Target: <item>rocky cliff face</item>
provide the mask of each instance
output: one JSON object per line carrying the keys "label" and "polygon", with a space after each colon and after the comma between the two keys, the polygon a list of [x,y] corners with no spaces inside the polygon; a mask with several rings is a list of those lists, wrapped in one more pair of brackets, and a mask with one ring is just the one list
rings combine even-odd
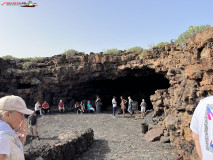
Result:
{"label": "rocky cliff face", "polygon": [[186,45],[184,50],[179,49],[173,44],[150,50],[142,57],[140,57],[140,52],[117,55],[104,55],[100,54],[78,55],[68,57],[61,55],[34,61],[30,64],[29,69],[23,69],[23,61],[6,60],[0,59],[0,96],[11,94],[15,94],[24,98],[29,106],[33,107],[35,102],[38,100],[42,101],[46,100],[53,106],[57,106],[60,99],[63,99],[68,107],[76,101],[94,99],[97,94],[101,96],[104,104],[110,104],[113,95],[126,97],[132,95],[135,100],[139,101],[143,98],[145,98],[150,107],[154,109],[154,120],[158,121],[158,124],[166,127],[164,136],[169,136],[171,142],[181,149],[185,149],[191,153],[192,143],[191,132],[189,128],[191,118],[194,110],[200,99],[212,94],[213,88],[213,69],[212,65],[213,53],[213,27],[187,40]]}

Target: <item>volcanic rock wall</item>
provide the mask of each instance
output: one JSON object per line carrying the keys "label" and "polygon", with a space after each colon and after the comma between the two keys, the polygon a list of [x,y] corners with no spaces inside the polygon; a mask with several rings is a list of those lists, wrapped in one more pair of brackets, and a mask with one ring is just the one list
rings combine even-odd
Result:
{"label": "volcanic rock wall", "polygon": [[[166,90],[157,90],[154,95],[150,97],[153,104],[155,117],[157,116],[159,111],[163,111],[163,118],[156,117],[156,120],[163,120],[159,124],[164,125],[167,131],[164,135],[169,136],[171,142],[179,149],[191,153],[193,148],[193,143],[191,135],[191,132],[189,127],[193,112],[200,99],[212,95],[213,87],[212,83],[213,79],[212,65],[213,47],[213,28],[212,28],[200,33],[194,37],[191,38],[186,41],[186,45],[184,51],[180,51],[177,47],[171,45],[166,47],[162,51],[161,49],[159,57],[155,60],[153,59],[145,60],[145,62],[149,64],[151,63],[153,68],[157,71],[166,71],[166,76],[170,81],[170,87]],[[153,55],[154,51],[149,55]]]}
{"label": "volcanic rock wall", "polygon": [[140,52],[126,54],[114,55],[93,54],[87,55],[79,55],[68,57],[60,55],[32,62],[27,70],[23,68],[23,61],[19,60],[4,60],[0,58],[0,96],[11,94],[15,94],[24,98],[29,106],[33,106],[36,100],[47,101],[53,105],[57,105],[59,99],[63,99],[67,103],[71,103],[73,98],[83,99],[87,93],[93,93],[93,88],[87,85],[91,82],[99,80],[114,80],[121,77],[125,77],[132,71],[136,69],[143,71],[147,69],[153,69],[156,73],[164,75],[169,81],[170,85],[169,89],[162,89],[156,90],[154,95],[150,96],[154,111],[154,120],[158,121],[159,125],[163,125],[166,129],[164,135],[169,137],[170,141],[180,149],[186,150],[190,153],[193,148],[191,134],[189,127],[193,112],[200,99],[212,95],[213,87],[213,69],[212,65],[213,49],[213,27],[187,40],[184,50],[179,49],[173,44],[149,50],[143,57],[140,57]]}

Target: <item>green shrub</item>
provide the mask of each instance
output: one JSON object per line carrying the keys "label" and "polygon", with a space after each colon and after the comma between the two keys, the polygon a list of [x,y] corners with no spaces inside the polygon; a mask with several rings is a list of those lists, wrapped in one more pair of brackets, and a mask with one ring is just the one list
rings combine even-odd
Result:
{"label": "green shrub", "polygon": [[17,58],[10,55],[5,55],[7,56],[2,56],[2,59],[9,60],[17,60]]}
{"label": "green shrub", "polygon": [[32,64],[32,62],[26,62],[22,64],[22,68],[25,69],[29,69]]}
{"label": "green shrub", "polygon": [[181,34],[175,42],[176,45],[182,48],[184,48],[185,43],[185,39],[189,38],[196,35],[197,34],[211,27],[212,26],[208,24],[206,25],[194,26],[190,26],[188,29],[188,30]]}
{"label": "green shrub", "polygon": [[20,58],[24,61],[29,61],[27,62],[32,61],[33,58],[27,57],[25,58]]}
{"label": "green shrub", "polygon": [[80,52],[73,49],[70,49],[68,50],[63,53],[60,54],[62,55],[66,55],[66,58],[69,58],[76,55],[85,55],[85,53],[84,52]]}
{"label": "green shrub", "polygon": [[155,47],[163,47],[161,46],[166,45],[170,43],[168,42],[162,42],[158,43]]}
{"label": "green shrub", "polygon": [[143,48],[138,46],[134,46],[136,47],[133,47],[127,50],[126,52],[128,53],[129,52],[133,52],[131,53],[136,52],[142,50],[143,50]]}
{"label": "green shrub", "polygon": [[142,50],[140,56],[142,56],[142,58],[149,49],[143,49],[143,52]]}
{"label": "green shrub", "polygon": [[32,58],[32,61],[36,61],[37,62],[42,61],[46,58],[44,57],[36,57]]}
{"label": "green shrub", "polygon": [[105,54],[120,54],[121,52],[121,51],[115,48],[111,49],[109,49],[102,53]]}

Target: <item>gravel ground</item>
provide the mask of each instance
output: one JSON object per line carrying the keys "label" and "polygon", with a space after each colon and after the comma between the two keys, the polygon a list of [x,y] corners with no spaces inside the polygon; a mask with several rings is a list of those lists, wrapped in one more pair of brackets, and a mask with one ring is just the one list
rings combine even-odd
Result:
{"label": "gravel ground", "polygon": [[170,145],[165,143],[155,142],[147,143],[145,139],[144,135],[141,130],[141,123],[145,122],[149,124],[149,127],[153,127],[153,123],[151,120],[151,112],[143,120],[141,119],[134,120],[128,113],[124,119],[121,114],[115,116],[114,118],[110,112],[98,114],[91,113],[85,114],[77,114],[68,112],[70,113],[56,114],[44,115],[39,118],[39,122],[38,129],[41,140],[36,140],[28,141],[25,147],[28,148],[33,146],[43,141],[47,141],[49,143],[53,142],[61,134],[72,131],[77,131],[87,128],[92,128],[94,131],[94,142],[90,148],[77,159],[80,160],[175,160],[175,151],[173,151]]}

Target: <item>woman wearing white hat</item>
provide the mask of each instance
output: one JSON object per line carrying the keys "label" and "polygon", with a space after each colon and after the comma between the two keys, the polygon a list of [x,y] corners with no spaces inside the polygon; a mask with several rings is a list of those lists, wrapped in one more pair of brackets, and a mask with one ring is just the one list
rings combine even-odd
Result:
{"label": "woman wearing white hat", "polygon": [[[28,109],[27,109],[26,105],[24,101],[21,97],[15,96],[6,96],[0,99],[0,159],[3,160],[24,160],[23,145],[26,139],[27,133],[27,126],[26,121],[24,124],[25,115],[24,117],[25,114],[29,115],[33,113],[33,111]],[[18,135],[16,134],[19,133]]]}

